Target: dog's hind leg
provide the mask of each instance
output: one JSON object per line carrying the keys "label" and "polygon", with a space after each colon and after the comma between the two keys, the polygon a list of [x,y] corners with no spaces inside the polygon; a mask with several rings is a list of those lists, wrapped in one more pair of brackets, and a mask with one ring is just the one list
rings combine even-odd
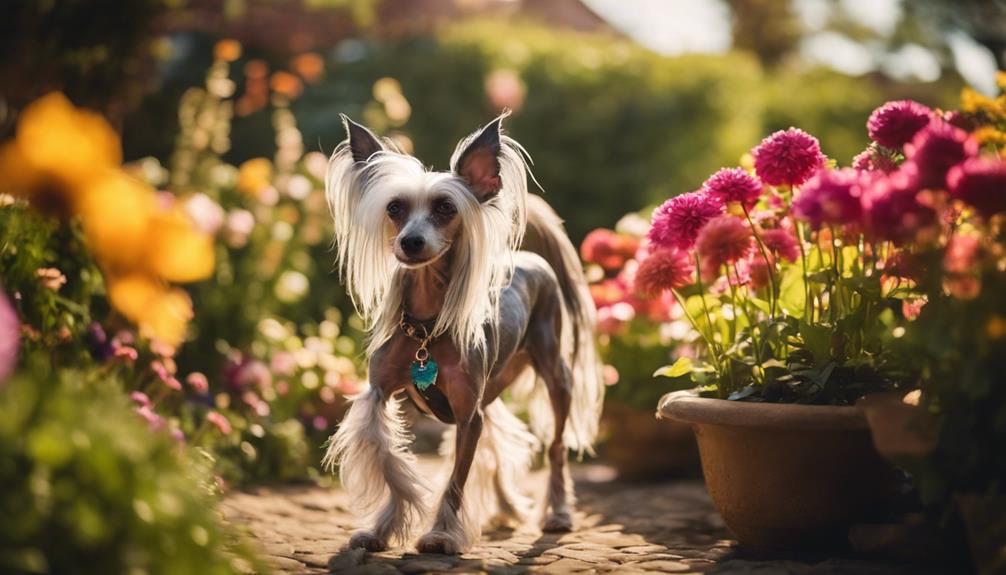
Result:
{"label": "dog's hind leg", "polygon": [[571,406],[573,385],[571,370],[562,356],[558,325],[558,300],[555,300],[554,312],[548,305],[529,328],[527,348],[534,368],[545,384],[552,410],[554,427],[548,449],[548,459],[550,468],[548,489],[547,512],[543,524],[543,530],[547,532],[560,532],[573,530],[573,506],[575,499],[567,461],[567,449],[563,438]]}
{"label": "dog's hind leg", "polygon": [[393,539],[404,543],[428,514],[423,499],[429,491],[415,465],[415,457],[407,450],[412,437],[406,429],[400,410],[401,399],[382,397],[381,391],[375,387],[353,398],[348,412],[329,442],[322,464],[331,471],[337,465],[342,483],[355,510],[372,526],[368,529],[356,532],[350,539],[349,547],[378,551],[385,549]]}

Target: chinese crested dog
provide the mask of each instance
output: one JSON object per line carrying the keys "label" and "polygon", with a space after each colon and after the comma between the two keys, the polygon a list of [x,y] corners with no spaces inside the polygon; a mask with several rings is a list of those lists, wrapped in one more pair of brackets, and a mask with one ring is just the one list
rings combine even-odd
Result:
{"label": "chinese crested dog", "polygon": [[[528,194],[526,152],[500,129],[506,113],[458,143],[447,172],[434,172],[366,128],[343,117],[349,137],[332,154],[326,180],[326,193],[334,219],[339,269],[356,306],[369,328],[369,389],[353,398],[349,410],[329,443],[323,463],[330,468],[338,467],[342,483],[369,527],[352,535],[349,546],[378,552],[393,542],[406,545],[419,528],[427,530],[415,543],[420,552],[461,553],[477,540],[483,520],[524,521],[534,502],[518,489],[541,445],[548,445],[549,483],[541,524],[545,531],[571,530],[574,498],[567,463],[567,449],[590,452],[597,430],[604,389],[594,341],[595,311],[577,254],[555,212],[540,197]],[[454,426],[445,435],[440,453],[453,459],[453,469],[438,501],[427,501],[432,493],[408,449],[411,438],[399,410],[406,396],[422,411]],[[509,411],[499,396],[509,387],[511,396],[526,399],[531,429]]]}

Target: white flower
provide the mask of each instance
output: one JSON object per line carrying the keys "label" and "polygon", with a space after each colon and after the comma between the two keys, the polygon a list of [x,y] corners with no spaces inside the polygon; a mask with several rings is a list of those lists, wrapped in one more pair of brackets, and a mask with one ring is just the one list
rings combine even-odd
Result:
{"label": "white flower", "polygon": [[233,210],[227,214],[225,225],[225,238],[229,246],[236,248],[242,247],[247,243],[248,237],[254,228],[255,223],[255,219],[252,213],[246,210],[240,209],[238,210]]}
{"label": "white flower", "polygon": [[226,214],[222,207],[204,193],[197,193],[190,196],[184,201],[183,208],[196,225],[197,229],[209,235],[215,235],[223,225],[226,217]]}
{"label": "white flower", "polygon": [[277,282],[275,289],[276,296],[284,303],[294,303],[303,297],[307,292],[309,285],[308,278],[303,274],[294,270],[289,270],[282,273]]}

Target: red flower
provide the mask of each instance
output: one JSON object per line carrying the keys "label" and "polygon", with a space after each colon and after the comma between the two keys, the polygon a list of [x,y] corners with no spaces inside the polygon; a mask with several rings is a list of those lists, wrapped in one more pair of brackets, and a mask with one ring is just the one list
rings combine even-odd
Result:
{"label": "red flower", "polygon": [[962,200],[973,206],[986,217],[1006,211],[1006,164],[1000,160],[991,158],[971,158],[951,168],[947,176],[948,191],[952,197]]}
{"label": "red flower", "polygon": [[629,235],[602,228],[594,230],[588,234],[582,242],[580,250],[583,261],[597,264],[607,271],[614,271],[620,269],[626,261],[634,256],[640,245],[639,239]]}
{"label": "red flower", "polygon": [[723,205],[718,198],[702,192],[691,192],[671,198],[655,210],[652,217],[652,225],[647,237],[655,247],[672,248],[687,250],[692,248],[701,228],[710,220],[723,213]]}
{"label": "red flower", "polygon": [[764,139],[752,152],[754,157],[756,173],[762,181],[772,185],[800,185],[812,176],[814,172],[824,164],[825,158],[822,153],[817,139],[803,131],[796,128],[776,132]]}
{"label": "red flower", "polygon": [[760,233],[760,238],[765,247],[774,254],[790,262],[794,262],[799,258],[800,254],[799,246],[797,238],[791,231],[780,228],[764,230]]}
{"label": "red flower", "polygon": [[701,259],[702,264],[706,273],[712,273],[723,265],[728,264],[744,259],[752,252],[753,238],[750,228],[738,218],[730,216],[721,216],[707,223],[702,229],[696,241],[696,247]]}
{"label": "red flower", "polygon": [[686,252],[667,248],[654,251],[641,263],[635,274],[634,291],[649,297],[658,295],[667,290],[681,288],[693,283],[694,269],[690,258]]}
{"label": "red flower", "polygon": [[868,120],[867,125],[870,138],[879,144],[888,148],[899,149],[910,140],[929,123],[932,116],[930,108],[911,100],[901,100],[888,102],[874,110]]}

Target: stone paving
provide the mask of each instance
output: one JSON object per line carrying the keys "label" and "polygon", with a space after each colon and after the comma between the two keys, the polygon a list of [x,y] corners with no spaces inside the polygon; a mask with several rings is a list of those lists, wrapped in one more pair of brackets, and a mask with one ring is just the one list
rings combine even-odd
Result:
{"label": "stone paving", "polygon": [[[398,549],[374,554],[342,549],[357,524],[348,510],[348,498],[343,491],[312,486],[265,488],[229,494],[224,503],[225,517],[243,527],[277,573],[343,573],[378,574],[446,572],[467,573],[640,573],[645,572],[821,575],[828,574],[906,575],[923,573],[921,568],[852,558],[771,558],[746,556],[733,541],[713,507],[700,480],[687,480],[653,484],[628,484],[610,480],[613,473],[600,465],[573,466],[579,501],[575,532],[564,534],[544,534],[530,526],[513,531],[485,531],[479,544],[462,556],[418,554],[414,549]],[[528,491],[538,496],[544,494],[545,475],[539,470],[528,478]],[[437,469],[435,462],[423,459],[422,466]]]}

